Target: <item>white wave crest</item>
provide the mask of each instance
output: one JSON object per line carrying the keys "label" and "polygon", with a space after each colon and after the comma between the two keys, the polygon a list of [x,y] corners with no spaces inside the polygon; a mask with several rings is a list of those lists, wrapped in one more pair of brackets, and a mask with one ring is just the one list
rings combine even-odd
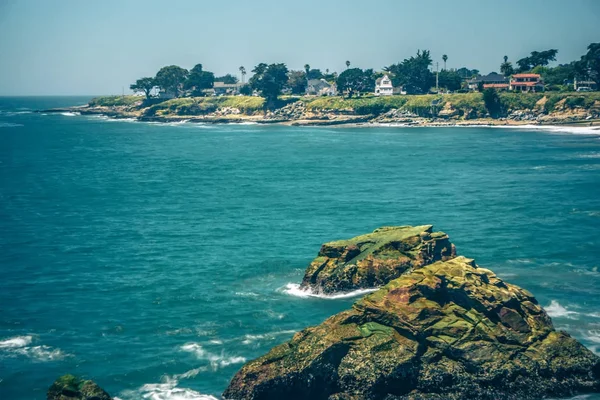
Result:
{"label": "white wave crest", "polygon": [[284,288],[279,288],[282,292],[292,296],[303,298],[313,297],[325,299],[335,299],[350,298],[360,296],[369,293],[374,292],[380,288],[373,288],[361,289],[353,291],[340,293],[331,295],[315,292],[313,290],[301,288],[299,284],[292,283],[288,283]]}
{"label": "white wave crest", "polygon": [[582,135],[600,135],[600,126],[574,126],[552,125],[491,125],[487,127],[503,129],[518,129],[527,130],[544,131],[550,133],[566,133]]}
{"label": "white wave crest", "polygon": [[121,395],[123,400],[136,400],[140,399],[159,400],[218,400],[214,396],[202,394],[191,389],[176,387],[178,383],[176,380],[167,379],[164,383],[150,384],[146,384],[137,390],[135,391],[124,391]]}
{"label": "white wave crest", "polygon": [[12,348],[23,347],[28,345],[31,344],[32,340],[32,336],[19,336],[11,338],[0,341],[0,349],[7,348]]}
{"label": "white wave crest", "polygon": [[243,363],[246,362],[246,358],[239,356],[228,356],[223,352],[219,355],[206,351],[200,344],[192,342],[193,343],[188,343],[181,346],[181,350],[192,353],[200,360],[208,361],[213,371],[221,368],[226,367],[230,365]]}
{"label": "white wave crest", "polygon": [[568,310],[567,308],[562,306],[559,302],[555,300],[551,300],[550,306],[543,307],[548,315],[554,318],[560,317],[572,319],[577,319],[578,312]]}
{"label": "white wave crest", "polygon": [[293,334],[297,332],[296,330],[283,330],[285,331],[268,332],[270,333],[251,335],[253,334],[248,334],[244,336],[242,343],[248,345],[254,342],[264,340],[274,340],[277,336],[282,335],[286,335]]}
{"label": "white wave crest", "polygon": [[78,116],[81,114],[77,112],[61,112],[60,115],[67,116]]}
{"label": "white wave crest", "polygon": [[0,122],[0,128],[9,128],[18,127],[22,127],[24,126],[23,124],[13,123]]}
{"label": "white wave crest", "polygon": [[45,345],[31,346],[34,338],[28,335],[29,336],[18,336],[0,341],[0,350],[6,355],[11,357],[18,356],[24,356],[39,361],[54,361],[63,359],[69,355],[63,352],[62,350],[53,348]]}
{"label": "white wave crest", "polygon": [[600,331],[596,330],[589,330],[584,336],[586,337],[585,338],[591,342],[598,344],[600,344]]}

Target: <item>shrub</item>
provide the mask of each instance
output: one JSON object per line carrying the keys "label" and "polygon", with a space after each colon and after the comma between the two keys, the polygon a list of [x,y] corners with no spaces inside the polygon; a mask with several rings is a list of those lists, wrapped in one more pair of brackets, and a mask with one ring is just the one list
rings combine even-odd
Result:
{"label": "shrub", "polygon": [[502,104],[499,96],[495,89],[489,88],[483,91],[483,99],[485,107],[489,113],[492,118],[496,118],[499,117],[502,111]]}

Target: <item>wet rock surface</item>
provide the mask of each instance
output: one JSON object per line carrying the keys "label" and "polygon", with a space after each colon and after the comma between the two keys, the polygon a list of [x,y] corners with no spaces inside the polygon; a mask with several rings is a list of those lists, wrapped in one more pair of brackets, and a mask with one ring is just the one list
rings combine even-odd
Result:
{"label": "wet rock surface", "polygon": [[47,393],[47,400],[113,400],[108,393],[107,393],[94,382],[90,380],[84,380],[72,375],[64,375],[56,380],[49,389]]}
{"label": "wet rock surface", "polygon": [[418,268],[436,261],[449,259],[455,256],[455,247],[444,232],[433,232],[431,225],[413,226],[382,227],[369,234],[358,236],[350,239],[331,242],[323,244],[318,255],[307,268],[300,288],[311,290],[318,293],[328,294],[382,286],[410,269]]}
{"label": "wet rock surface", "polygon": [[[478,267],[473,260],[459,257],[446,261],[442,261],[417,269],[394,280],[381,289],[356,302],[351,309],[332,316],[320,325],[308,328],[296,334],[290,341],[275,347],[266,355],[248,363],[235,375],[224,394],[225,399],[337,399],[402,399],[489,399],[526,400],[566,396],[582,393],[600,391],[600,359],[567,334],[555,330],[549,317],[529,291],[504,282],[491,271]],[[332,252],[340,253],[335,247],[328,247]]]}

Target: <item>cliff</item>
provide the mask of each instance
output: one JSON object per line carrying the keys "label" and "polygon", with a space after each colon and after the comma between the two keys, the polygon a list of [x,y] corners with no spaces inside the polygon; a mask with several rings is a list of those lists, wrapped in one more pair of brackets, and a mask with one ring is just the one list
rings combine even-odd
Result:
{"label": "cliff", "polygon": [[497,125],[514,124],[531,124],[600,123],[600,92],[549,92],[545,93],[499,93],[501,108],[500,118],[491,119],[487,111],[481,93],[466,93],[377,97],[370,95],[352,98],[332,97],[306,97],[281,96],[276,109],[264,112],[264,98],[249,96],[184,97],[167,100],[157,99],[147,100],[138,96],[110,96],[95,98],[86,106],[44,111],[75,111],[84,114],[101,114],[117,118],[135,118],[146,121],[172,122],[185,120],[191,122],[220,123],[232,122],[283,123],[297,125],[334,125],[352,123],[393,123],[415,125],[493,124]]}

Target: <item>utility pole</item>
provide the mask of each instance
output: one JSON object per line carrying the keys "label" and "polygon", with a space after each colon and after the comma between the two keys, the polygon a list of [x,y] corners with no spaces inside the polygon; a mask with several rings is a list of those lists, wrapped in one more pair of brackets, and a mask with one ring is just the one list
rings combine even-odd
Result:
{"label": "utility pole", "polygon": [[439,92],[439,62],[436,62],[436,92]]}

